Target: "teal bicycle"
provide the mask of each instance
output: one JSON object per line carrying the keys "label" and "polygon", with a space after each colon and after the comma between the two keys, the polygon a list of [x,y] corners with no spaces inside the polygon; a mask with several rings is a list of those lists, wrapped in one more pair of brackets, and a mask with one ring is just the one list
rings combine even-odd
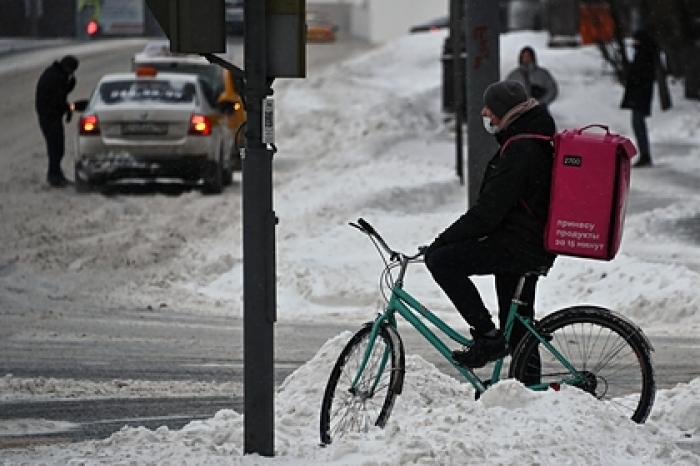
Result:
{"label": "teal bicycle", "polygon": [[[528,331],[512,353],[508,376],[523,381],[532,390],[558,390],[564,385],[573,386],[601,400],[638,423],[643,423],[649,415],[655,396],[654,373],[650,354],[653,348],[641,329],[623,316],[607,309],[588,305],[570,307],[554,312],[540,321],[532,320],[519,315],[518,308],[524,304],[519,298],[526,278],[543,271],[533,271],[522,275],[512,300],[504,332],[509,337],[515,321],[520,321]],[[423,249],[411,256],[392,250],[372,226],[360,218],[357,223],[349,224],[369,236],[386,265],[379,283],[388,306],[374,321],[366,323],[349,340],[335,363],[326,386],[320,413],[320,436],[322,444],[328,444],[349,432],[367,432],[372,426],[384,427],[388,420],[396,398],[402,391],[405,372],[405,360],[403,344],[397,328],[397,314],[405,319],[444,356],[473,387],[477,398],[500,379],[505,359],[496,360],[490,379],[481,379],[470,369],[459,365],[452,357],[452,350],[424,323],[425,319],[456,343],[468,347],[474,342],[458,333],[404,290],[404,279],[409,264],[422,262]],[[396,269],[396,279],[392,272]]]}

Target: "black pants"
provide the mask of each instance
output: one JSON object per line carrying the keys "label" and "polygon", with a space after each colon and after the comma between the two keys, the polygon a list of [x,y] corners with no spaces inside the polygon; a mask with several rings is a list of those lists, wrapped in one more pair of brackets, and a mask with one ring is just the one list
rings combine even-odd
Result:
{"label": "black pants", "polygon": [[39,118],[39,122],[41,130],[45,139],[47,149],[48,161],[48,169],[47,176],[51,177],[62,176],[61,162],[64,155],[64,131],[62,118]]}
{"label": "black pants", "polygon": [[[425,263],[437,283],[445,292],[467,323],[480,333],[485,333],[495,328],[489,312],[482,300],[477,289],[468,276],[472,275],[495,275],[496,287],[498,297],[500,328],[505,327],[511,301],[519,280],[523,272],[533,268],[521,263],[499,244],[489,239],[477,240],[476,239],[429,249],[425,257]],[[537,276],[532,276],[527,279],[520,299],[528,304],[519,308],[520,315],[534,319],[534,304]],[[526,331],[523,325],[516,321],[509,342],[510,350],[514,350]]]}
{"label": "black pants", "polygon": [[638,145],[640,157],[639,161],[647,162],[651,162],[650,148],[646,123],[646,116],[641,112],[634,110],[632,112],[632,125]]}

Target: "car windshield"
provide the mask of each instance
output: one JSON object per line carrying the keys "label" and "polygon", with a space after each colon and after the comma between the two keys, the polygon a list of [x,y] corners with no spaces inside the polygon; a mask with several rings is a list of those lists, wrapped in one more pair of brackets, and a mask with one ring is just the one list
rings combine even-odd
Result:
{"label": "car windshield", "polygon": [[123,80],[107,82],[102,84],[99,91],[100,97],[103,102],[108,105],[129,102],[154,101],[164,103],[189,103],[194,101],[196,92],[195,85],[192,83],[183,81],[155,80]]}

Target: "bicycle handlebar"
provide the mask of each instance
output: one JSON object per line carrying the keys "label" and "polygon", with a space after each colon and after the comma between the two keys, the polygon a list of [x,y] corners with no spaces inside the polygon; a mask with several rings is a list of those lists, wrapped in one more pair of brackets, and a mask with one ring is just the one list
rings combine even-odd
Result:
{"label": "bicycle handlebar", "polygon": [[411,256],[392,250],[378,232],[367,221],[362,218],[358,218],[357,223],[350,222],[349,225],[358,229],[368,235],[374,237],[390,257],[391,261],[403,258],[409,260],[413,260],[418,258],[424,254],[427,248],[424,246],[418,248],[418,253],[412,256]]}

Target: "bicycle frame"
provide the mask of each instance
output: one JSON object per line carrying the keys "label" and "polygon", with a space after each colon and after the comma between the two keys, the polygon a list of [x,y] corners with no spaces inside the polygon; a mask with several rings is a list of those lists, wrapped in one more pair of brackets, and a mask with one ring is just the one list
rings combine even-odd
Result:
{"label": "bicycle frame", "polygon": [[[474,341],[461,335],[402,288],[403,280],[408,261],[403,257],[399,279],[394,283],[390,300],[384,312],[374,322],[365,354],[352,384],[354,388],[359,381],[368,361],[382,325],[388,324],[396,328],[397,324],[396,317],[397,313],[405,319],[472,384],[479,394],[483,393],[489,385],[493,385],[500,380],[503,364],[503,358],[496,361],[490,379],[482,380],[470,369],[457,364],[452,357],[452,351],[419,317],[426,319],[452,340],[464,346],[471,346]],[[550,344],[546,337],[538,332],[530,319],[521,316],[518,312],[519,305],[525,304],[518,300],[525,276],[523,276],[511,304],[504,332],[505,338],[509,339],[516,319],[524,325],[528,332],[532,333],[540,342],[569,372],[571,377],[561,380],[565,384],[574,384],[580,381],[582,377],[566,358]],[[374,392],[388,359],[389,353],[385,351],[377,377],[370,391]],[[545,390],[550,388],[550,384],[536,384],[527,387],[534,390]]]}

